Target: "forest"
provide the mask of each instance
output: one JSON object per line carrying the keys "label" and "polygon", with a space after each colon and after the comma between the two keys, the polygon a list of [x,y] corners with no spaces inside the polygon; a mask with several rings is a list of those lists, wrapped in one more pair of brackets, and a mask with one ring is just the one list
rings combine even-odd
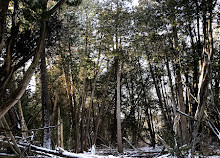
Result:
{"label": "forest", "polygon": [[0,0],[0,157],[134,157],[171,157],[184,158],[209,156],[220,157],[220,0]]}

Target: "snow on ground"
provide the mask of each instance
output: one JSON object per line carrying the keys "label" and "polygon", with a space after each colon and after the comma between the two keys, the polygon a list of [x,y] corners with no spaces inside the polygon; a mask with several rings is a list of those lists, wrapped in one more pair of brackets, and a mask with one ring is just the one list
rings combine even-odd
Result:
{"label": "snow on ground", "polygon": [[[163,146],[160,146],[156,145],[155,148],[146,146],[147,147],[138,148],[141,150],[147,152],[145,151],[152,152],[161,152],[163,150]],[[165,149],[165,151],[166,151],[166,150]]]}
{"label": "snow on ground", "polygon": [[[155,157],[155,156],[157,157],[162,154],[162,150],[163,152],[167,152],[167,150],[163,150],[165,149],[161,146],[156,146],[155,148],[146,146],[146,147],[139,148],[135,149],[124,149],[124,150],[123,154],[118,153],[117,150],[118,149],[108,148],[96,148],[95,150],[95,154],[100,155],[105,155],[112,158],[114,157],[121,158],[128,158],[133,157],[131,158],[138,157]],[[94,154],[94,148],[93,151],[91,149],[90,152],[92,151]],[[115,156],[110,156],[113,155]]]}
{"label": "snow on ground", "polygon": [[[124,149],[124,153],[123,154],[119,154],[116,149],[108,148],[110,149],[96,149],[95,154],[100,155],[105,155],[105,157],[110,158],[133,158],[137,157],[152,158],[178,158],[175,156],[173,156],[169,153],[168,152],[166,148],[165,150],[163,146],[155,146],[155,148],[147,146],[145,147],[134,149]],[[215,150],[216,155],[212,156],[204,156],[197,154],[198,155],[193,157],[195,158],[203,157],[210,158],[220,158],[220,150]],[[189,154],[185,155],[185,158],[190,158],[192,157],[189,151]],[[113,154],[115,156],[112,156]],[[111,153],[112,155],[110,155]]]}

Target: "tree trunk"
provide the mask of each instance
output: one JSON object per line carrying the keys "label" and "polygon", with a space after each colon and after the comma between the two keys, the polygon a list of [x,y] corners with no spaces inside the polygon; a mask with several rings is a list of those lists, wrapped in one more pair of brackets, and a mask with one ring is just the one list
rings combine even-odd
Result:
{"label": "tree trunk", "polygon": [[46,21],[42,21],[42,23],[40,37],[37,49],[36,50],[35,56],[32,63],[26,72],[24,77],[22,81],[19,85],[19,86],[7,101],[1,104],[0,109],[0,119],[7,113],[9,109],[15,105],[20,99],[23,95],[30,81],[32,76],[35,71],[36,66],[37,67],[40,57],[42,50],[43,52],[45,42],[46,28]]}
{"label": "tree trunk", "polygon": [[[175,26],[175,25],[172,26],[173,32],[173,46],[177,55],[176,56],[179,62],[176,65],[176,78],[178,99],[178,106],[180,111],[185,113],[186,107],[184,103],[183,89],[181,73],[181,68],[180,57],[181,59],[177,46],[178,48],[178,41],[177,30]],[[182,135],[182,139],[184,144],[188,143],[189,141],[189,133],[187,123],[186,117],[182,115],[180,117],[181,122],[180,123]]]}
{"label": "tree trunk", "polygon": [[159,106],[162,112],[163,117],[165,122],[165,124],[167,127],[167,129],[172,129],[172,127],[169,121],[164,109],[165,109],[163,104],[162,97],[159,87],[159,85],[155,77],[152,67],[151,63],[149,61],[149,66],[151,75],[153,79],[153,81],[156,91],[159,102]]}
{"label": "tree trunk", "polygon": [[55,95],[55,99],[54,100],[52,112],[51,117],[51,124],[54,125],[55,125],[55,120],[54,122],[55,117],[55,113],[57,108],[57,106],[59,95],[59,90],[56,90]]}
{"label": "tree trunk", "polygon": [[[176,70],[177,78],[176,77],[177,81],[175,82],[177,82],[178,94],[178,101],[179,109],[180,111],[185,113],[186,108],[184,102],[183,90],[182,85],[182,81],[181,77],[180,68],[181,67],[177,66],[177,72]],[[188,143],[189,139],[189,134],[188,130],[187,121],[185,116],[181,115],[180,117],[181,123],[180,122],[182,135],[183,142],[184,144]]]}
{"label": "tree trunk", "polygon": [[214,103],[217,108],[219,105],[219,94],[220,90],[219,86],[220,84],[219,79],[220,77],[219,72],[217,72],[215,80],[214,79],[215,84],[214,87],[215,85],[214,91],[215,89],[214,98]]}
{"label": "tree trunk", "polygon": [[[74,85],[72,84],[71,83],[71,76],[70,76],[68,71],[69,71],[71,70],[66,67],[65,68],[65,64],[63,60],[62,62],[63,68],[64,77],[65,75],[66,90],[68,97],[69,105],[71,110],[72,120],[72,126],[74,130],[75,130],[73,134],[74,134],[73,137],[75,139],[74,142],[74,147],[78,152],[78,147],[77,147],[79,142],[78,141],[77,137],[76,128],[78,122],[76,120],[76,115],[77,115],[76,113],[77,107],[75,99]],[[65,58],[63,57],[62,57],[63,59]]]}
{"label": "tree trunk", "polygon": [[87,151],[87,147],[85,145],[85,139],[87,139],[87,137],[85,131],[85,118],[86,118],[85,116],[86,112],[85,105],[87,93],[86,90],[87,89],[86,84],[87,72],[86,68],[84,68],[83,73],[83,86],[82,90],[81,103],[81,107],[82,111],[81,116],[81,128],[80,126],[81,130],[81,152],[86,151]]}
{"label": "tree trunk", "polygon": [[59,125],[57,131],[57,144],[58,142],[57,146],[63,148],[64,150],[64,145],[63,138],[64,140],[63,135],[63,124],[60,113],[60,106],[58,109],[58,115],[57,124]]}
{"label": "tree trunk", "polygon": [[[213,3],[212,1],[208,2],[208,9],[205,2],[203,0],[203,24],[204,42],[202,58],[202,61],[200,65],[200,74],[198,88],[198,93],[197,98],[198,104],[197,109],[195,115],[196,122],[194,122],[194,127],[192,137],[193,135],[192,142],[192,152],[194,155],[195,148],[196,150],[196,145],[198,142],[198,134],[204,114],[204,112],[208,95],[208,89],[210,77],[211,69],[211,64],[213,56],[213,44],[212,25],[212,18],[213,14],[212,13],[214,8]],[[208,20],[206,17],[208,13]]]}
{"label": "tree trunk", "polygon": [[[42,95],[42,115],[43,125],[44,127],[48,127],[50,126],[50,110],[48,96],[48,87],[47,74],[46,61],[45,50],[43,50],[41,56],[41,66],[40,64],[41,72],[41,77],[42,91],[41,89]],[[51,149],[51,136],[50,129],[48,128],[49,129],[44,129],[43,134],[43,147],[46,148]]]}
{"label": "tree trunk", "polygon": [[102,98],[102,100],[100,108],[99,112],[100,111],[98,116],[96,125],[94,134],[93,143],[94,144],[96,144],[97,136],[99,129],[100,124],[101,124],[104,111],[104,110],[106,103],[106,98],[108,87],[110,80],[110,79],[112,75],[112,71],[111,70],[106,83],[103,87],[103,91],[104,91]]}
{"label": "tree trunk", "polygon": [[0,3],[0,55],[2,54],[2,50],[4,41],[4,35],[5,27],[6,17],[6,13],[8,9],[9,0],[1,0]]}
{"label": "tree trunk", "polygon": [[[94,81],[91,87],[92,87],[92,89],[91,93],[89,106],[87,118],[86,129],[86,136],[87,134],[90,135],[89,131],[90,125],[91,113],[93,101],[95,91],[96,85],[96,83],[98,76],[100,68],[99,65],[101,52],[99,49],[98,64],[97,62],[98,70],[95,72]],[[90,138],[86,139],[85,144],[86,147],[88,143],[88,139]]]}
{"label": "tree trunk", "polygon": [[[10,137],[12,142],[13,142],[14,146],[14,150],[16,150],[14,152],[20,156],[22,156],[22,153],[18,147],[17,143],[16,142],[12,132],[10,131],[4,133],[6,133],[6,136]],[[3,117],[0,121],[2,127],[6,129],[10,130],[9,126],[4,116]],[[12,149],[13,151],[13,148]]]}
{"label": "tree trunk", "polygon": [[141,77],[141,83],[143,90],[144,96],[145,96],[144,98],[144,102],[146,106],[145,113],[147,116],[147,122],[150,134],[151,140],[151,144],[154,148],[156,144],[155,137],[155,133],[153,123],[151,111],[149,104],[147,102],[147,93],[146,91],[144,82],[142,74],[141,69],[140,61],[138,61],[139,70],[139,74]]}
{"label": "tree trunk", "polygon": [[168,57],[166,55],[166,65],[168,74],[169,84],[170,89],[171,93],[171,97],[172,105],[174,116],[175,117],[177,112],[176,111],[177,105],[176,104],[175,97],[174,88],[173,87],[171,73],[169,63]]}
{"label": "tree trunk", "polygon": [[[26,125],[23,113],[21,100],[20,99],[17,103],[17,108],[20,121],[21,129],[23,131],[28,131],[28,129]],[[27,140],[28,136],[28,133],[26,132],[22,132],[22,138],[26,140]],[[17,83],[13,75],[14,85],[15,89],[19,88],[18,87]]]}
{"label": "tree trunk", "polygon": [[[93,101],[94,94],[96,85],[96,81],[98,76],[98,71],[95,75],[94,83],[92,85],[92,92],[91,93],[89,106],[88,109],[89,107],[88,111],[86,123],[86,130],[85,131],[87,137],[89,134],[90,122],[91,116],[91,112]],[[90,138],[88,138],[86,139],[85,140],[85,146],[89,145],[88,144],[88,140]]]}
{"label": "tree trunk", "polygon": [[118,151],[121,153],[123,153],[122,139],[121,126],[121,102],[120,104],[121,98],[120,94],[121,92],[121,86],[120,81],[121,79],[120,64],[118,59],[116,59],[116,65],[117,69],[116,73],[117,77],[117,103],[116,109],[117,125],[117,135]]}

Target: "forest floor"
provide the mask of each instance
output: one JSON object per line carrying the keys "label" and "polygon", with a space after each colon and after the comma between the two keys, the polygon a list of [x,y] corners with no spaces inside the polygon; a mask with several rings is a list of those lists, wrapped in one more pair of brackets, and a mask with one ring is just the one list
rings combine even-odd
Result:
{"label": "forest floor", "polygon": [[[93,146],[92,147],[88,152],[82,153],[77,153],[69,152],[59,147],[53,150],[48,149],[37,146],[30,144],[17,141],[17,147],[20,148],[23,153],[27,153],[24,155],[31,155],[26,157],[30,158],[33,157],[48,157],[55,158],[53,157],[60,158],[66,157],[89,158],[178,158],[176,157],[171,155],[172,151],[173,150],[169,150],[162,146],[158,145],[155,146],[155,148],[149,146],[139,147],[141,148],[136,148],[130,144],[125,149],[124,147],[124,151],[122,154],[117,151],[117,149],[109,146],[104,145],[98,146],[97,147]],[[191,158],[191,157],[195,158],[199,157],[204,158],[220,158],[220,142],[215,139],[215,141],[212,139],[206,139],[206,141],[201,141],[201,151],[196,153],[194,157],[190,155],[190,151],[185,146],[184,149],[185,151],[182,150],[182,154],[187,158]],[[13,143],[11,141],[10,143],[3,138],[0,137],[0,158],[5,157],[3,158],[10,157],[17,157],[16,155],[12,154],[7,150],[10,149],[9,143],[13,147]]]}
{"label": "forest floor", "polygon": [[[173,156],[169,153],[167,149],[166,149],[162,146],[156,146],[155,148],[147,146],[145,147],[133,149],[124,149],[124,153],[123,154],[119,154],[117,151],[117,149],[105,148],[106,149],[100,148],[96,148],[95,153],[95,154],[109,157],[110,158],[116,158],[114,157],[121,158],[178,158],[174,156]],[[211,158],[220,158],[220,149],[218,145],[216,146],[210,146],[209,149],[204,150],[203,152],[199,152],[195,155],[198,155],[193,157],[197,158],[198,157]],[[186,153],[187,154],[183,156],[186,157],[190,158],[192,157],[190,154]]]}

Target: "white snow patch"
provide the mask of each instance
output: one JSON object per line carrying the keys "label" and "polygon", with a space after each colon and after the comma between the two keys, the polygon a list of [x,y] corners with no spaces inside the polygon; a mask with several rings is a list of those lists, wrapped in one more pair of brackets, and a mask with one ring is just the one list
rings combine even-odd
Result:
{"label": "white snow patch", "polygon": [[[166,155],[162,155],[157,158],[169,158],[170,156],[170,154],[164,154]],[[172,158],[174,158],[173,156]]]}
{"label": "white snow patch", "polygon": [[[147,146],[145,147],[139,148],[140,150],[148,152],[158,152],[162,151],[163,147],[164,146],[157,146],[156,144],[155,148]],[[166,151],[166,150],[165,149],[165,151]]]}

